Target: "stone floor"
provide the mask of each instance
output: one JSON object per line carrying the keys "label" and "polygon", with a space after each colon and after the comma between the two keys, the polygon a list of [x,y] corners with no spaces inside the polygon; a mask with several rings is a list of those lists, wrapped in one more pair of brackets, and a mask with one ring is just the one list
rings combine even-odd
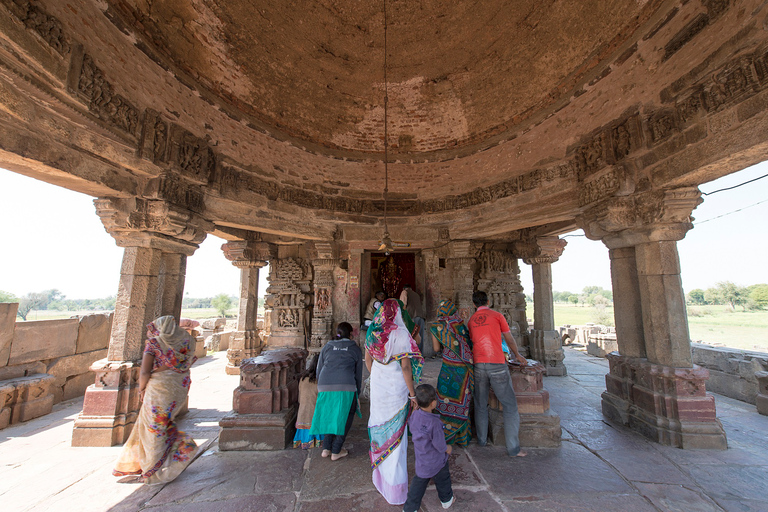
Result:
{"label": "stone floor", "polygon": [[[754,406],[716,395],[718,414],[727,430],[729,449],[723,452],[687,451],[656,445],[621,427],[606,424],[600,413],[600,398],[608,362],[567,347],[568,376],[545,378],[545,387],[550,391],[552,408],[562,417],[563,441],[561,449],[529,450],[529,457],[509,459],[502,447],[456,449],[450,463],[457,500],[452,509],[478,511],[723,511],[768,511],[768,417],[758,415]],[[231,396],[239,378],[224,374],[225,352],[199,360],[194,369],[189,413],[181,423],[204,447],[204,451],[176,481],[161,487],[119,483],[110,473],[120,448],[71,448],[70,443],[73,420],[81,408],[82,398],[57,405],[51,415],[0,431],[0,511],[15,511],[297,511],[333,511],[396,510],[379,496],[371,482],[364,421],[356,420],[346,446],[351,456],[335,462],[320,457],[319,449],[304,451],[291,449],[278,452],[220,452],[217,447],[218,421],[231,407]],[[429,487],[421,510],[432,512],[442,510],[433,487]],[[439,370],[439,360],[427,360],[426,381],[434,381]]]}

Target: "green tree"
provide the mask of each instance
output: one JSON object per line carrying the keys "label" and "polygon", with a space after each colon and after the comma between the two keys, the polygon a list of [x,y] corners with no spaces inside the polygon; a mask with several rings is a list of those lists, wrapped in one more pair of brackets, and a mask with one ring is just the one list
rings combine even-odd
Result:
{"label": "green tree", "polygon": [[568,301],[573,304],[575,305],[578,304],[579,300],[579,296],[575,294],[573,294],[568,297]]}
{"label": "green tree", "polygon": [[211,300],[211,305],[222,315],[220,316],[226,317],[226,312],[232,307],[233,303],[231,297],[226,294],[222,293],[217,295]]}
{"label": "green tree", "polygon": [[724,281],[722,282],[718,282],[715,287],[716,295],[721,298],[722,303],[726,303],[730,305],[733,310],[735,310],[737,305],[741,305],[746,310],[745,306],[749,297],[748,290],[744,287],[739,286],[729,281]]}
{"label": "green tree", "polygon": [[13,294],[12,293],[1,290],[0,291],[0,303],[9,302],[17,302],[19,299]]}
{"label": "green tree", "polygon": [[748,287],[749,299],[754,303],[756,307],[762,309],[768,307],[768,284],[756,284]]}
{"label": "green tree", "polygon": [[687,294],[689,303],[693,304],[700,305],[706,304],[705,293],[703,289],[693,289]]}
{"label": "green tree", "polygon": [[48,295],[40,292],[31,292],[22,297],[19,301],[19,305],[17,314],[21,319],[26,321],[28,315],[32,310],[39,309],[42,304],[46,304],[48,300]]}

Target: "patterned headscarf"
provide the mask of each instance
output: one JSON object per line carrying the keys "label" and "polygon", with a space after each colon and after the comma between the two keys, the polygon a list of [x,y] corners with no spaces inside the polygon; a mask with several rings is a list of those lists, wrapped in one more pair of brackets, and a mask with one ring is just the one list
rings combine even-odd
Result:
{"label": "patterned headscarf", "polygon": [[191,337],[187,331],[178,326],[173,316],[163,316],[153,321],[147,326],[150,337],[155,340],[163,353],[173,363],[173,367],[179,371],[185,371],[189,369],[196,360],[192,346]]}
{"label": "patterned headscarf", "polygon": [[454,303],[447,299],[440,302],[437,311],[438,320],[431,328],[431,332],[441,344],[445,348],[451,351],[460,359],[467,364],[473,364],[472,353],[472,346],[468,330],[464,323],[462,318],[458,315],[458,310]]}
{"label": "patterned headscarf", "polygon": [[411,358],[414,382],[418,382],[423,362],[423,357],[411,333],[415,324],[399,300],[395,299],[386,299],[377,311],[368,330],[366,338],[366,348],[373,358],[380,363],[385,364],[405,358]]}

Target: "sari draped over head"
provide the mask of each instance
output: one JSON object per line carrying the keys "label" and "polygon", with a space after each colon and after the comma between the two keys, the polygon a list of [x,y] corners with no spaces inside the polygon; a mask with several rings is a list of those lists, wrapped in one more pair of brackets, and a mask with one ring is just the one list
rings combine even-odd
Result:
{"label": "sari draped over head", "polygon": [[463,322],[454,303],[449,300],[442,300],[437,311],[438,320],[431,326],[431,331],[442,347],[443,361],[437,384],[438,403],[436,408],[440,414],[445,427],[446,443],[466,446],[471,438],[471,428],[469,418],[469,409],[474,389],[472,347],[468,329]]}
{"label": "sari draped over head", "polygon": [[405,431],[410,410],[409,392],[401,369],[400,360],[410,357],[414,386],[418,384],[423,364],[423,358],[411,333],[415,324],[397,299],[388,299],[382,303],[375,315],[366,337],[366,349],[374,360],[371,371],[369,432],[371,465],[373,469],[373,482],[377,489],[390,504],[402,505],[406,501],[408,486],[407,457],[407,438]]}
{"label": "sari draped over head", "polygon": [[185,433],[177,429],[174,419],[185,404],[191,382],[189,369],[196,360],[193,343],[189,334],[177,325],[173,316],[164,316],[147,325],[149,337],[143,352],[154,356],[152,373],[145,389],[143,401],[137,419],[123,448],[113,471],[114,476],[137,475],[143,477],[145,483],[154,484],[170,482],[182,472],[192,459],[197,447],[193,439]]}

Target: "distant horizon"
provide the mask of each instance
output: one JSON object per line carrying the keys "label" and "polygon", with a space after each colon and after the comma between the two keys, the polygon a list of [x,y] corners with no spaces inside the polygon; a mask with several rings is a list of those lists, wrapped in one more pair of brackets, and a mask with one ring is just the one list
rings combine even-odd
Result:
{"label": "distant horizon", "polygon": [[[28,293],[56,289],[71,300],[103,298],[116,295],[123,252],[105,230],[96,214],[91,197],[5,170],[0,168],[0,190],[5,191],[0,206],[0,218],[6,219],[1,234],[6,239],[5,250],[0,253],[0,289],[20,297]],[[704,197],[704,202],[693,212],[694,226],[678,244],[683,290],[707,289],[722,281],[731,281],[740,286],[768,283],[768,266],[764,263],[768,248],[768,177],[743,186]],[[588,240],[580,230],[563,236],[568,243],[560,260],[552,265],[553,291],[579,293],[587,286],[597,286],[611,290],[610,265],[607,248],[600,242]],[[224,256],[220,246],[226,241],[209,234],[194,255],[188,258],[185,295],[194,298],[212,297],[220,293],[239,296],[239,271]],[[763,163],[700,186],[703,194],[733,186],[768,173],[768,163]],[[533,291],[530,267],[520,262],[520,277],[525,293],[531,295]],[[266,293],[268,266],[260,272],[259,297]]]}

